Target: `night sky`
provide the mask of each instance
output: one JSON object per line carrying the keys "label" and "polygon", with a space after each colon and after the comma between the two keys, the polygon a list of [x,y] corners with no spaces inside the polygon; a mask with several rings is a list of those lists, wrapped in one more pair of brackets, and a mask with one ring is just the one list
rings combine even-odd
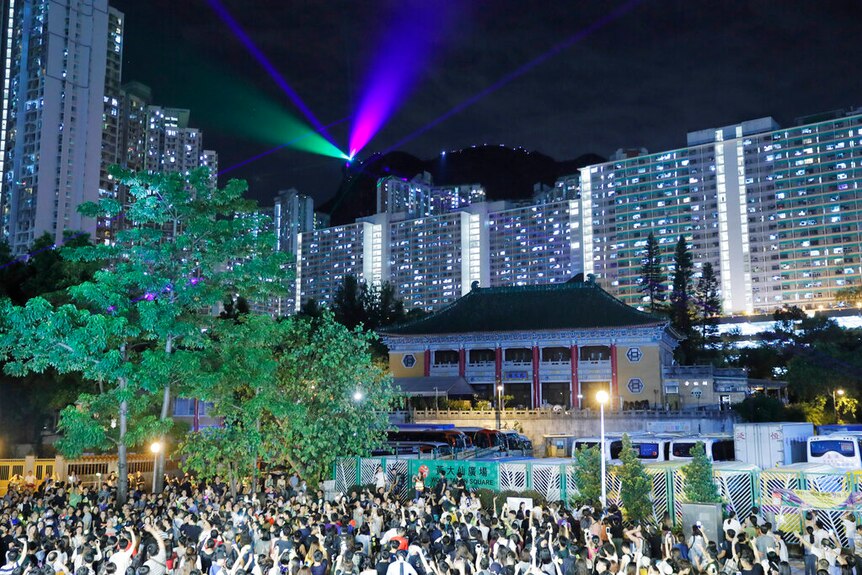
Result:
{"label": "night sky", "polygon": [[[859,41],[862,1],[745,1],[642,0],[591,34],[582,32],[626,2],[509,0],[392,0],[372,2],[345,0],[222,0],[224,5],[323,124],[353,116],[387,46],[409,46],[415,35],[401,32],[419,22],[431,49],[413,62],[413,87],[359,157],[389,148],[524,65],[550,52],[540,64],[398,148],[426,159],[447,150],[483,143],[523,146],[563,161],[591,151],[606,156],[619,147],[645,147],[654,152],[684,145],[686,132],[771,115],[784,126],[801,116],[860,104]],[[302,118],[300,112],[204,0],[111,0],[111,4],[126,13],[123,82],[136,80],[152,86],[154,104],[191,108],[191,124],[204,130],[205,147],[218,150],[222,170],[275,146],[253,135],[256,129],[237,130],[238,122],[265,123],[266,110],[273,109]],[[333,195],[340,180],[343,161],[287,149],[230,173],[249,182],[251,196],[269,205],[276,190],[294,186],[321,202]],[[350,121],[331,129],[336,145],[346,150]],[[439,17],[430,18],[420,12],[431,3],[442,8]],[[552,49],[580,35],[584,37],[561,50]],[[235,104],[226,109],[220,103],[227,94]]]}

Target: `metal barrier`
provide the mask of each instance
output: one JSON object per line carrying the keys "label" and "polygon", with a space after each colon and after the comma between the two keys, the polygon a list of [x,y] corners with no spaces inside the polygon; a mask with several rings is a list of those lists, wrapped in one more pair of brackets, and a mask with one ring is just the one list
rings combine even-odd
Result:
{"label": "metal barrier", "polygon": [[[847,512],[851,494],[862,492],[862,471],[844,471],[808,464],[801,464],[761,471],[757,466],[738,462],[720,462],[713,465],[715,481],[723,501],[743,519],[756,506],[795,542],[794,534],[801,531],[802,508],[812,510],[846,542],[841,516]],[[337,461],[334,470],[335,490],[344,492],[355,486],[372,484],[378,464],[386,470],[388,482],[398,485],[398,495],[406,498],[412,488],[411,479],[424,466],[429,489],[436,481],[442,468],[451,481],[459,471],[467,482],[468,489],[486,488],[496,491],[523,492],[533,489],[550,501],[568,501],[577,497],[574,465],[567,460],[548,459],[480,461],[472,460],[397,460],[382,458],[344,458]],[[652,493],[653,521],[658,522],[667,512],[677,525],[681,521],[684,498],[684,462],[645,464],[646,471],[653,479]],[[620,504],[620,481],[610,466],[607,477],[608,502]],[[777,500],[773,493],[782,493],[785,498]],[[862,503],[853,503],[855,509],[862,508]],[[862,497],[855,495],[852,501],[862,501]]]}

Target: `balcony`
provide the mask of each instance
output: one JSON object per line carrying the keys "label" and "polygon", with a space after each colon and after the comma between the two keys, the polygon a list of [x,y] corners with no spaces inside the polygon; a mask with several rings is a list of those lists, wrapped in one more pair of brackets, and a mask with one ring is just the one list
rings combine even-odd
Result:
{"label": "balcony", "polygon": [[578,364],[578,378],[583,381],[600,380],[610,380],[612,373],[611,361],[609,360],[581,360]]}

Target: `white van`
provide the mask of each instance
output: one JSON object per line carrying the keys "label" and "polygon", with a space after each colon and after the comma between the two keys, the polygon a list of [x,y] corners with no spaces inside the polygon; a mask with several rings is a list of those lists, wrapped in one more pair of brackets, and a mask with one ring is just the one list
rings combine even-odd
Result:
{"label": "white van", "polygon": [[808,463],[819,463],[842,469],[862,469],[862,432],[837,432],[826,435],[808,437],[807,457]]}
{"label": "white van", "polygon": [[735,457],[734,443],[732,435],[728,434],[704,434],[679,437],[672,440],[670,452],[670,460],[679,460],[686,461],[691,460],[691,449],[699,442],[703,442],[705,447],[707,457],[712,461],[734,461]]}

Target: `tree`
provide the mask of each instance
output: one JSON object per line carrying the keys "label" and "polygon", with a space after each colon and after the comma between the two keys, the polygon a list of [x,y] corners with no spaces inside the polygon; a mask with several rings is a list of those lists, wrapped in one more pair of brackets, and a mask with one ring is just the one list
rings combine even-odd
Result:
{"label": "tree", "polygon": [[802,410],[797,407],[788,407],[781,400],[761,394],[753,394],[733,406],[733,411],[737,413],[741,421],[754,423],[759,422],[807,421]]}
{"label": "tree", "polygon": [[574,478],[575,484],[582,498],[588,501],[596,502],[600,500],[602,491],[601,479],[601,453],[597,445],[587,448],[583,447],[579,448],[575,451],[574,472]]}
{"label": "tree", "polygon": [[648,299],[650,312],[661,311],[663,302],[666,300],[666,293],[665,277],[661,266],[659,246],[652,232],[651,231],[647,239],[647,244],[642,262],[639,292],[644,294]]}
{"label": "tree", "polygon": [[698,280],[694,296],[694,300],[697,310],[697,320],[700,326],[702,344],[705,346],[716,342],[718,334],[718,319],[721,314],[721,300],[719,296],[719,286],[718,279],[710,262],[706,262],[703,266],[701,276]]}
{"label": "tree", "polygon": [[[287,465],[313,485],[329,470],[336,457],[347,455],[365,455],[384,441],[389,426],[388,411],[394,398],[391,381],[384,371],[372,362],[371,345],[376,336],[358,328],[351,330],[334,320],[332,312],[324,311],[319,318],[291,317],[276,321],[267,316],[250,315],[214,327],[212,337],[216,343],[211,349],[205,373],[195,384],[195,396],[214,403],[213,414],[224,417],[235,440],[221,452],[217,452],[219,443],[204,434],[190,435],[181,452],[191,455],[200,449],[212,454],[212,461],[230,461],[238,442],[246,450],[259,456],[262,462],[272,465]],[[236,475],[249,470],[238,466]]]}
{"label": "tree", "polygon": [[615,469],[620,480],[620,492],[621,506],[625,513],[628,520],[633,521],[644,521],[652,515],[653,511],[651,496],[653,483],[651,478],[646,472],[643,464],[632,446],[632,442],[628,434],[624,434],[622,440],[622,450],[620,455],[621,465]]}
{"label": "tree", "polygon": [[[274,251],[275,236],[265,231],[269,221],[256,211],[254,203],[242,198],[246,184],[231,180],[223,190],[211,186],[208,171],[202,168],[186,176],[178,174],[138,175],[115,169],[112,175],[129,189],[130,204],[124,205],[110,198],[78,208],[88,218],[123,219],[127,227],[116,234],[114,243],[62,248],[62,258],[72,262],[90,262],[99,266],[92,279],[67,289],[72,303],[55,307],[43,298],[33,298],[23,307],[6,306],[0,352],[10,360],[5,369],[15,375],[54,369],[59,373],[78,372],[98,386],[62,411],[60,427],[65,436],[59,446],[68,456],[115,441],[119,456],[119,499],[126,498],[126,450],[146,439],[164,438],[171,425],[169,406],[178,386],[190,384],[201,370],[201,357],[212,342],[207,333],[218,319],[201,311],[217,308],[229,294],[242,293],[256,300],[288,292],[287,255]],[[116,418],[118,428],[107,427],[106,421]],[[155,474],[161,480],[162,458]],[[137,418],[134,426],[129,426],[131,416]],[[158,416],[151,410],[160,405]]]}
{"label": "tree", "polygon": [[706,454],[704,442],[697,442],[691,451],[692,461],[681,468],[684,475],[684,494],[687,501],[691,503],[718,503],[722,501],[715,483],[712,463]]}
{"label": "tree", "polygon": [[693,324],[692,286],[693,268],[693,261],[684,236],[680,235],[675,249],[674,260],[674,266],[669,312],[672,326],[686,338],[680,345],[678,349],[684,363],[686,359],[692,359],[694,348],[692,341],[694,335]]}
{"label": "tree", "polygon": [[402,322],[405,318],[405,310],[402,301],[396,297],[394,286],[389,282],[383,282],[380,286],[361,281],[351,273],[344,277],[333,298],[332,309],[336,320],[351,329],[361,325],[365,330],[375,331],[380,328]]}

